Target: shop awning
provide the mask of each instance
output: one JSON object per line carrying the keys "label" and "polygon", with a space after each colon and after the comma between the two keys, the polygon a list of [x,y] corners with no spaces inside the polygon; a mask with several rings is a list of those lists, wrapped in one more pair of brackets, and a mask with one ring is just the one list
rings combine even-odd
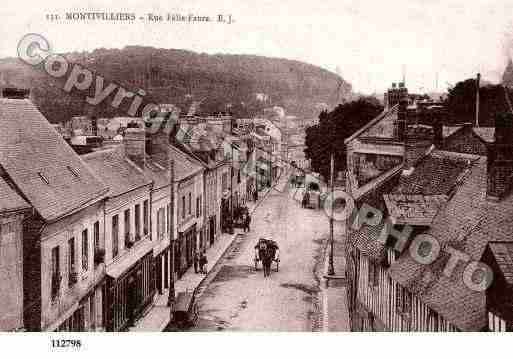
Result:
{"label": "shop awning", "polygon": [[129,252],[124,254],[123,257],[107,266],[106,270],[106,274],[111,277],[116,279],[129,269],[135,264],[143,257],[149,252],[153,250],[154,243],[148,239],[145,239],[140,242],[135,244],[129,251]]}

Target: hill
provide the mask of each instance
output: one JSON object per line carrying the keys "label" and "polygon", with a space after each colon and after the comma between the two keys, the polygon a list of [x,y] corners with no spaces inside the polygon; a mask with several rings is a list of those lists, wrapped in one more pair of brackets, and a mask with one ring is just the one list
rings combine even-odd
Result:
{"label": "hill", "polygon": [[[119,83],[129,90],[144,89],[147,94],[145,100],[157,103],[169,103],[177,105],[185,112],[192,101],[202,101],[198,111],[208,113],[230,109],[236,116],[247,117],[260,115],[265,107],[282,106],[288,113],[303,117],[318,116],[317,104],[325,103],[332,107],[343,97],[350,96],[351,86],[337,74],[307,63],[285,59],[248,55],[207,54],[181,50],[134,46],[129,46],[122,49],[99,49],[89,52],[63,54],[71,62],[81,64],[101,75],[107,80]],[[62,84],[47,75],[43,70],[31,67],[14,58],[0,60],[0,84],[32,88],[33,99],[45,115],[53,122],[60,122],[71,116],[92,112],[96,115],[109,117],[123,114],[123,109],[114,109],[106,104],[112,101],[106,101],[93,109],[87,107],[84,94],[76,92],[68,94],[60,90]],[[256,94],[266,94],[263,97]]]}

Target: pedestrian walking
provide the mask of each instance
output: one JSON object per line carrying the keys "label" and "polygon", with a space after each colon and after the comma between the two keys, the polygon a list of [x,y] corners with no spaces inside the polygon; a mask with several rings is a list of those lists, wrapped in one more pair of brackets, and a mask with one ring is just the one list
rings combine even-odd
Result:
{"label": "pedestrian walking", "polygon": [[200,255],[199,255],[198,251],[195,251],[193,257],[194,272],[197,274],[198,272],[199,263],[200,259]]}
{"label": "pedestrian walking", "polygon": [[200,265],[200,273],[205,274],[207,274],[206,267],[206,265],[208,262],[205,251],[203,251],[200,257],[199,263]]}
{"label": "pedestrian walking", "polygon": [[249,232],[250,230],[251,217],[248,213],[246,216],[244,225],[245,231]]}

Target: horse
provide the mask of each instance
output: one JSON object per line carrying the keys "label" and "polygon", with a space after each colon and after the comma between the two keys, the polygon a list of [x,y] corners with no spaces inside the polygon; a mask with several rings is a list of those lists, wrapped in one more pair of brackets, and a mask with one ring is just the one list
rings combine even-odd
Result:
{"label": "horse", "polygon": [[271,272],[271,265],[276,255],[276,248],[274,244],[272,243],[268,243],[267,246],[264,256],[262,258],[262,262],[264,270],[264,276],[270,276]]}
{"label": "horse", "polygon": [[264,273],[264,277],[266,277],[270,276],[271,272],[271,266],[273,258],[271,249],[269,247],[265,252],[263,257],[260,258],[262,258],[262,262]]}

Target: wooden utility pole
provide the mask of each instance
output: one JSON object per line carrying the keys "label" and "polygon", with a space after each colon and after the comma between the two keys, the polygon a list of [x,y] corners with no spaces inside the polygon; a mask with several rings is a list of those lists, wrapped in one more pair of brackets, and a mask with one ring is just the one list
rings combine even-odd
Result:
{"label": "wooden utility pole", "polygon": [[330,214],[329,218],[330,234],[330,247],[329,260],[328,275],[335,275],[333,257],[334,253],[334,237],[333,230],[334,222],[333,216],[334,212],[333,207],[334,209],[334,157],[332,152],[331,156],[330,165]]}
{"label": "wooden utility pole", "polygon": [[475,118],[475,126],[478,127],[479,127],[479,105],[480,99],[479,95],[480,85],[480,73],[478,73],[476,79],[476,99]]}

